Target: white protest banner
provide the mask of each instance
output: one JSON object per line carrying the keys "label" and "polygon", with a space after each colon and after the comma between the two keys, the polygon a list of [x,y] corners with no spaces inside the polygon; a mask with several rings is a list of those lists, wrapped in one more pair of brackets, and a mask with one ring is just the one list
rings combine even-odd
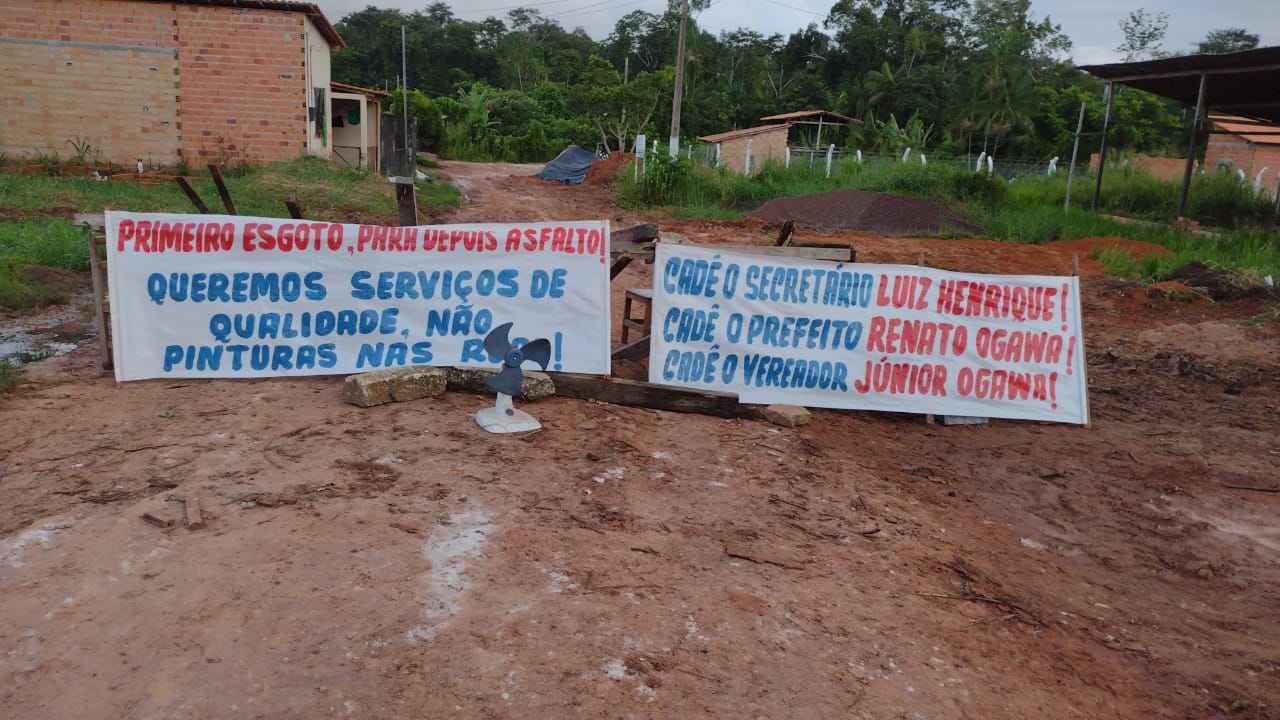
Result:
{"label": "white protest banner", "polygon": [[705,246],[658,244],[655,267],[650,382],[735,393],[745,402],[1088,423],[1078,277],[1004,276],[953,272],[912,266],[821,262],[732,253]]}
{"label": "white protest banner", "polygon": [[512,321],[510,338],[516,345],[537,337],[551,340],[552,356],[548,369],[600,374],[609,373],[609,227],[606,221],[402,227],[388,227],[252,217],[106,212],[110,306],[116,379],[219,378],[341,374],[412,365],[494,366],[502,359],[487,357],[482,340],[493,327]]}

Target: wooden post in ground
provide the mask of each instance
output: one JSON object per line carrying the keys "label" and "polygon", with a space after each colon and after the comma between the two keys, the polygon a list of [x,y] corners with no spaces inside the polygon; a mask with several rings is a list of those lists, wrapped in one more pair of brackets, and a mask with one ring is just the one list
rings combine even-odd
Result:
{"label": "wooden post in ground", "polygon": [[396,185],[396,195],[399,212],[399,225],[404,226],[418,226],[418,220],[416,204],[416,187],[411,177],[407,178],[397,178]]}
{"label": "wooden post in ground", "polygon": [[185,177],[179,176],[174,180],[201,214],[211,214],[210,210]]}
{"label": "wooden post in ground", "polygon": [[239,215],[230,194],[222,177],[218,164],[210,164],[208,168],[213,179],[220,197],[229,215]]}

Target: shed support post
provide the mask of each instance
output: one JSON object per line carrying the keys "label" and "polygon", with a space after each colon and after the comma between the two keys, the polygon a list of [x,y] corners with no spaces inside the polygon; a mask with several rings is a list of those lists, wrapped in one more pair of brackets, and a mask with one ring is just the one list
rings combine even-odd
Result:
{"label": "shed support post", "polygon": [[1180,217],[1185,214],[1187,199],[1194,166],[1195,157],[1204,110],[1207,86],[1207,74],[1201,73],[1196,108],[1189,135],[1187,155],[1183,178],[1176,215]]}
{"label": "shed support post", "polygon": [[1066,196],[1064,202],[1064,213],[1069,212],[1070,204],[1072,182],[1077,160],[1080,141],[1086,110],[1086,103],[1082,101],[1081,105],[1078,123],[1074,141],[1071,163],[1069,169],[1066,190]]}
{"label": "shed support post", "polygon": [[1108,82],[1105,87],[1106,103],[1099,154],[1099,161],[1094,191],[1091,204],[1091,210],[1096,212],[1099,202],[1102,180],[1105,164],[1110,117],[1113,105],[1114,87],[1112,83]]}

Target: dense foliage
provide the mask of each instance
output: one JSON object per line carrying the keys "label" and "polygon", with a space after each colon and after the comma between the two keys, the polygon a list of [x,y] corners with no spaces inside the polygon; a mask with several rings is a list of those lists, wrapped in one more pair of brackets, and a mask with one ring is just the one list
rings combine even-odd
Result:
{"label": "dense foliage", "polygon": [[[740,29],[713,35],[698,27],[696,12],[689,19],[681,124],[683,139],[759,124],[763,116],[805,109],[828,109],[864,121],[837,141],[853,149],[890,151],[903,144],[903,128],[915,127],[914,148],[944,154],[987,154],[1043,160],[1069,156],[1081,103],[1086,106],[1086,131],[1099,130],[1103,112],[1101,83],[1075,68],[1067,58],[1071,42],[1049,18],[1033,18],[1029,0],[835,0],[824,21],[785,36]],[[406,29],[411,113],[418,118],[422,145],[447,156],[471,159],[545,161],[567,144],[629,150],[638,132],[664,141],[668,134],[679,21],[678,2],[662,14],[634,10],[620,18],[609,36],[598,42],[580,30],[568,30],[529,6],[477,22],[460,20],[446,3],[437,2],[415,13],[369,7],[344,17],[337,26],[350,48],[333,56],[334,80],[378,88],[399,87],[401,25]],[[1185,140],[1172,127],[1183,125],[1183,111],[1145,93],[1127,91],[1116,96],[1115,116],[1145,122],[1146,127],[1118,127],[1111,146],[1124,152],[1176,152]],[[1118,28],[1138,53],[1158,46],[1160,27]],[[1206,37],[1215,46],[1239,47],[1241,31],[1223,30]]]}

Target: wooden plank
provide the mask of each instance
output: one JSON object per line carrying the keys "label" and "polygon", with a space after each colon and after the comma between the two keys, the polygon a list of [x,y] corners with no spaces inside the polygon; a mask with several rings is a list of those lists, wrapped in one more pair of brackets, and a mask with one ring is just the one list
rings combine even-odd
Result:
{"label": "wooden plank", "polygon": [[179,176],[174,180],[201,214],[212,214],[207,206],[185,177]]}
{"label": "wooden plank", "polygon": [[304,219],[303,213],[298,200],[296,196],[285,196],[284,203],[292,219]]}
{"label": "wooden plank", "polygon": [[[852,246],[834,244],[812,244],[779,246],[706,244],[697,247],[756,255],[832,261],[839,262],[853,262],[856,257],[856,250]],[[635,259],[650,263],[654,260],[655,253],[653,241],[636,241],[621,243],[611,243],[611,254],[616,259],[628,253]]]}
{"label": "wooden plank", "polygon": [[89,226],[91,230],[102,230],[105,226],[105,213],[75,213],[73,222],[76,226],[83,225]]}
{"label": "wooden plank", "polygon": [[614,351],[611,356],[614,359],[629,360],[636,361],[646,359],[649,355],[651,335],[646,335],[640,339],[623,346]]}
{"label": "wooden plank", "polygon": [[728,418],[753,418],[756,414],[754,410],[739,403],[735,394],[698,390],[692,390],[631,380],[573,373],[550,372],[558,396],[582,399],[589,399],[621,405],[677,412],[695,413]]}
{"label": "wooden plank", "polygon": [[208,168],[216,186],[219,195],[229,215],[239,215],[229,192],[222,177],[218,164],[209,164]]}
{"label": "wooden plank", "polygon": [[611,255],[615,260],[625,255],[629,255],[634,259],[641,260],[647,263],[652,263],[654,256],[654,240],[620,240],[611,237],[610,251]]}
{"label": "wooden plank", "polygon": [[729,251],[755,255],[831,261],[840,262],[852,262],[856,255],[854,247],[839,245],[789,245],[780,247],[776,246],[741,245],[717,245],[702,245],[701,247],[717,250],[721,249]]}
{"label": "wooden plank", "polygon": [[791,244],[794,231],[794,223],[791,219],[784,222],[784,223],[775,242],[775,246],[783,247]]}
{"label": "wooden plank", "polygon": [[95,309],[95,325],[98,336],[101,361],[101,366],[105,369],[113,369],[113,358],[107,318],[107,310],[105,262],[99,255],[98,231],[90,231],[88,239],[91,277]]}
{"label": "wooden plank", "polygon": [[611,243],[624,243],[628,244],[638,242],[645,240],[656,240],[660,235],[660,229],[657,223],[645,223],[628,228],[610,232]]}
{"label": "wooden plank", "polygon": [[610,280],[616,278],[634,259],[632,255],[624,252],[613,261],[610,270]]}

